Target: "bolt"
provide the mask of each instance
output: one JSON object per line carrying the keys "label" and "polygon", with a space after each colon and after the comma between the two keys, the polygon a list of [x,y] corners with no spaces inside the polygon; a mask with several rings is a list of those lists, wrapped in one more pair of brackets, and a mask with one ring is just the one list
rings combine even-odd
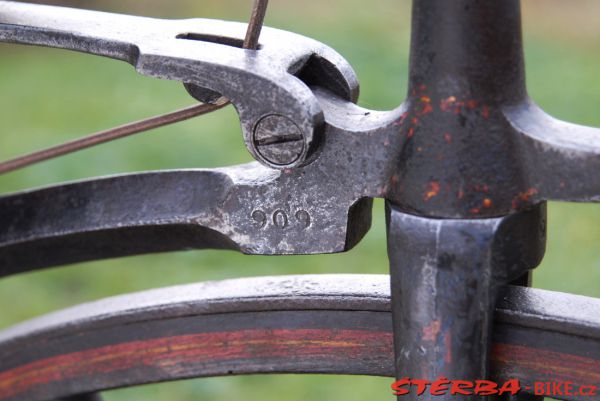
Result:
{"label": "bolt", "polygon": [[305,144],[303,133],[292,120],[283,116],[274,114],[263,117],[256,125],[254,131],[253,143],[256,151],[262,158],[273,165],[284,166],[290,165],[297,161],[304,152]]}

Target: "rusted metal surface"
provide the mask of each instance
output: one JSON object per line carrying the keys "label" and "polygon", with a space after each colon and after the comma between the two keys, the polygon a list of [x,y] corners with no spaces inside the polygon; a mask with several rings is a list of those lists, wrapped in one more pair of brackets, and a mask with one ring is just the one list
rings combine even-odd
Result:
{"label": "rusted metal surface", "polygon": [[[393,206],[387,205],[388,249],[390,263],[397,377],[424,378],[432,381],[442,377],[452,380],[473,381],[490,376],[489,357],[493,323],[493,313],[499,292],[502,288],[540,263],[545,250],[545,204],[528,211],[497,218],[481,219],[431,219],[403,213]],[[436,400],[437,396],[427,393],[419,395],[414,388],[413,392],[398,398],[412,400]]]}
{"label": "rusted metal surface", "polygon": [[[262,163],[196,173],[200,181],[181,182],[187,188],[194,188],[193,204],[205,204],[205,177],[220,176],[229,189],[220,193],[220,203],[197,207],[196,216],[201,208],[218,210],[209,221],[201,217],[192,222],[185,214],[172,209],[166,217],[149,206],[143,216],[115,227],[97,220],[85,221],[56,195],[68,191],[71,202],[84,208],[99,194],[87,192],[96,183],[78,183],[0,198],[3,210],[16,204],[62,211],[49,222],[34,213],[15,221],[3,216],[0,249],[1,264],[19,271],[18,260],[5,255],[16,245],[34,248],[51,238],[56,241],[54,255],[44,254],[47,266],[102,257],[98,254],[66,259],[60,241],[68,237],[91,236],[103,230],[116,235],[109,256],[150,251],[131,243],[136,237],[115,234],[144,226],[169,230],[162,221],[179,221],[191,231],[208,228],[228,237],[242,252],[264,254],[298,254],[340,252],[353,247],[369,226],[368,198],[384,197],[405,212],[428,217],[453,218],[484,218],[512,214],[549,199],[594,201],[600,193],[600,180],[597,174],[599,130],[559,122],[541,112],[526,95],[524,80],[518,0],[482,4],[469,0],[447,2],[428,0],[415,3],[409,98],[397,109],[383,113],[354,106],[359,86],[349,64],[332,50],[310,39],[265,27],[259,51],[241,49],[246,25],[220,21],[198,20],[168,21],[0,1],[0,41],[67,48],[124,60],[134,64],[140,73],[208,88],[232,100],[239,114],[248,150]],[[114,193],[111,210],[127,214],[135,203],[124,194]],[[130,186],[132,181],[144,181],[143,177],[127,176],[111,178],[116,187]],[[265,123],[265,118],[277,118],[286,123]],[[204,248],[203,240],[186,247]],[[183,235],[175,229],[170,236]],[[157,250],[169,250],[157,243]],[[174,176],[190,174],[173,172]]]}
{"label": "rusted metal surface", "polygon": [[[114,326],[114,336],[101,335],[95,348],[68,349],[82,354],[71,363],[59,338],[41,337],[48,347],[5,356],[5,384],[15,392],[37,391],[31,373],[41,361],[38,351],[55,360],[44,367],[63,366],[78,374],[87,360],[99,382],[76,391],[86,392],[117,385],[113,380],[165,380],[179,377],[274,370],[382,374],[421,374],[431,381],[439,373],[455,379],[486,378],[495,371],[500,376],[512,374],[531,380],[537,376],[597,380],[597,338],[580,328],[598,332],[598,310],[579,315],[579,298],[561,298],[573,308],[552,320],[525,313],[517,325],[506,321],[493,328],[491,315],[498,295],[507,283],[526,278],[544,254],[545,200],[596,201],[600,200],[600,130],[559,121],[545,114],[526,94],[519,1],[418,0],[413,5],[409,94],[395,110],[380,112],[357,107],[358,82],[349,64],[333,50],[310,39],[265,27],[257,50],[244,49],[245,24],[205,20],[168,21],[0,1],[0,41],[64,48],[128,61],[142,74],[182,82],[193,97],[209,101],[224,95],[238,110],[246,146],[258,162],[219,169],[152,172],[74,182],[0,197],[0,276],[46,267],[117,256],[193,248],[235,249],[248,254],[302,254],[339,252],[351,249],[370,228],[372,198],[385,198],[388,206],[388,244],[392,282],[395,360],[373,359],[379,350],[391,359],[390,315],[388,311],[363,309],[372,299],[360,299],[358,312],[349,310],[242,313],[233,330],[225,329],[217,314],[208,315],[220,334],[176,331],[185,316],[174,317],[170,327],[160,326],[168,314],[138,324],[147,331]],[[165,365],[184,359],[178,371],[151,369],[161,358],[146,365],[144,350],[153,347],[179,353]],[[105,377],[94,363],[94,352],[114,352],[124,358],[113,366],[132,366],[130,374],[114,373],[109,362]],[[270,344],[269,333],[260,330],[261,315],[269,322],[283,342]],[[185,358],[187,350],[176,341],[210,344],[188,352],[200,366]],[[48,374],[44,379],[56,396],[65,389]],[[262,345],[249,348],[238,336],[241,331]],[[511,289],[518,295],[537,294],[535,290]],[[219,344],[238,344],[231,354]],[[17,345],[19,330],[10,332]],[[67,337],[77,326],[68,326]],[[525,301],[514,305],[527,309]],[[535,303],[534,312],[544,308]]]}
{"label": "rusted metal surface", "polygon": [[[388,275],[316,275],[241,279],[181,286],[116,297],[72,308],[31,321],[0,333],[0,400],[15,401],[43,401],[78,393],[180,378],[251,373],[301,372],[394,376],[392,323]],[[584,297],[511,286],[501,297],[496,312],[491,360],[495,379],[520,378],[524,384],[536,379],[569,380],[582,384],[597,383],[599,378],[600,348],[599,301]]]}

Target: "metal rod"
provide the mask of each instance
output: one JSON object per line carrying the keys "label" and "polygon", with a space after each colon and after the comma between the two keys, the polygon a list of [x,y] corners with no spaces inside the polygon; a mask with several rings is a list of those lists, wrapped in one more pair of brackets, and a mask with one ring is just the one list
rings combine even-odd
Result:
{"label": "metal rod", "polygon": [[243,46],[245,49],[249,49],[256,50],[258,47],[258,42],[259,38],[262,28],[268,5],[268,0],[255,0],[253,7],[251,16]]}
{"label": "metal rod", "polygon": [[224,107],[230,103],[226,100],[220,100],[214,104],[203,104],[195,105],[165,114],[134,122],[99,132],[51,147],[11,159],[0,163],[0,174],[6,173],[18,169],[43,161],[97,145],[145,131],[167,125],[211,112]]}
{"label": "metal rod", "polygon": [[[225,97],[221,97],[213,104],[202,104],[192,106],[165,114],[134,122],[99,132],[45,149],[20,156],[0,163],[0,175],[37,163],[81,150],[104,143],[188,119],[215,111],[231,103]],[[258,41],[262,28],[269,0],[255,0],[244,43],[244,49],[257,49]]]}

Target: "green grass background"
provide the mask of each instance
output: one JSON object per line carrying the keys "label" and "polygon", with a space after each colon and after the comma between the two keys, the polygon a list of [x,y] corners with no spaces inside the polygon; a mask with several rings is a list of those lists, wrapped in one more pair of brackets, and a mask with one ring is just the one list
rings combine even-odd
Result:
{"label": "green grass background", "polygon": [[[98,130],[193,103],[179,84],[138,76],[130,66],[110,60],[56,50],[0,45],[0,160]],[[246,276],[317,273],[387,273],[382,202],[377,201],[374,210],[374,224],[368,236],[348,254],[287,257],[251,257],[223,251],[201,251],[133,257],[89,263],[7,278],[0,281],[0,328],[55,309],[116,294],[183,283]],[[365,1],[353,0],[308,1],[272,0],[266,24],[310,36],[334,47],[354,65],[361,82],[361,105],[377,109],[391,109],[401,102],[406,91],[410,7],[406,1],[382,0]],[[533,98],[552,115],[579,123],[600,127],[600,5],[593,0],[555,1],[524,0],[524,18],[528,87]],[[80,178],[141,170],[223,166],[252,160],[244,146],[235,112],[230,108],[214,114],[125,139],[0,177],[0,193]],[[205,379],[120,390],[104,393],[107,401],[144,400],[184,401],[210,399],[216,401],[242,397],[249,401],[328,399],[363,400],[392,400],[388,378],[328,376],[279,375]],[[600,205],[550,203],[549,208],[549,235],[547,256],[534,275],[534,287],[600,297]],[[234,0],[212,1],[126,1],[71,1],[76,6],[176,18],[196,16],[246,21],[251,1]]]}

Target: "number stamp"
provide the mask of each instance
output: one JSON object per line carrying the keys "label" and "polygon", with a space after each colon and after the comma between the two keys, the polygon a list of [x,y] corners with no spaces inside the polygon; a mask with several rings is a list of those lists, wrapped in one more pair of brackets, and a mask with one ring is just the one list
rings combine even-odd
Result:
{"label": "number stamp", "polygon": [[268,212],[258,209],[251,212],[251,217],[255,224],[256,228],[262,229],[271,226],[280,229],[286,229],[299,226],[302,229],[306,229],[310,227],[312,223],[312,219],[308,211],[301,209],[292,214],[282,209],[278,209],[272,212]]}

